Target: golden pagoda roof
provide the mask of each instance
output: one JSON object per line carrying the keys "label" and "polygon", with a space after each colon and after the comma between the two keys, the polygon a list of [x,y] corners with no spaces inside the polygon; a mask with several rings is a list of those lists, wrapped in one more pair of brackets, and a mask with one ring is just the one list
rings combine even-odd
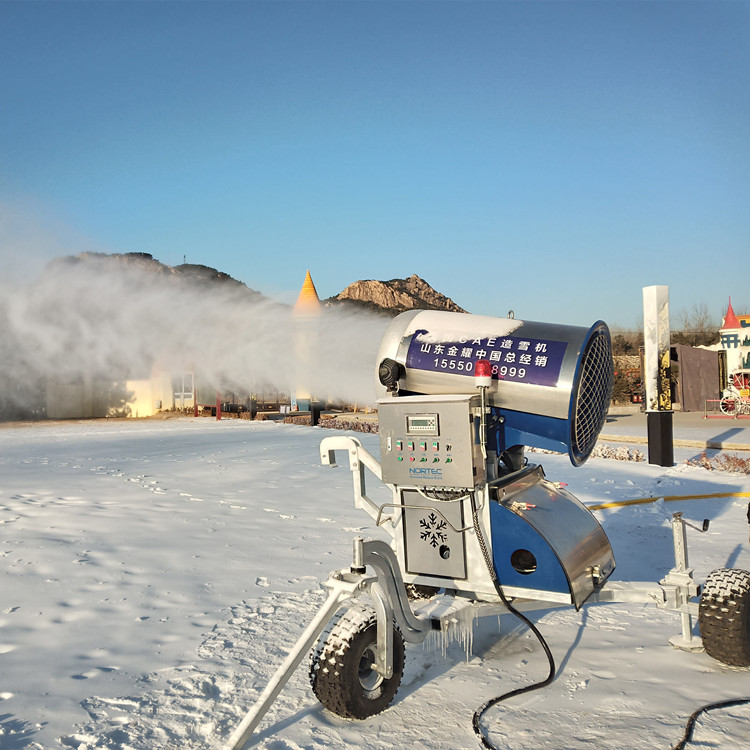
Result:
{"label": "golden pagoda roof", "polygon": [[293,309],[296,314],[304,314],[306,315],[319,314],[321,310],[321,304],[309,270],[307,270],[306,276],[297,300]]}

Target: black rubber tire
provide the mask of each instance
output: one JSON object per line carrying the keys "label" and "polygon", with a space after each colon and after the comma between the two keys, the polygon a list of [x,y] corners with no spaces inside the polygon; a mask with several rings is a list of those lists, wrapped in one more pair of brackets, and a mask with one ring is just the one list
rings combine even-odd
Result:
{"label": "black rubber tire", "polygon": [[377,618],[375,612],[361,605],[355,605],[336,615],[333,625],[321,638],[311,655],[310,676],[313,692],[326,709],[342,717],[361,720],[382,712],[390,705],[399,687],[403,674],[405,658],[404,642],[400,630],[394,624],[393,643],[393,676],[389,679],[382,679],[372,668],[377,637]]}
{"label": "black rubber tire", "polygon": [[721,568],[710,573],[703,588],[699,606],[699,625],[705,651],[716,660],[727,665],[742,667],[750,666],[750,572],[744,570]]}

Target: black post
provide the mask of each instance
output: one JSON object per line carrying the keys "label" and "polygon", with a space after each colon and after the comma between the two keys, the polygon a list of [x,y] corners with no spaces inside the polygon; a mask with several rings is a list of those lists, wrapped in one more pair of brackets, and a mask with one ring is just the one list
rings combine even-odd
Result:
{"label": "black post", "polygon": [[311,400],[310,402],[311,426],[316,426],[319,424],[321,411],[321,401]]}
{"label": "black post", "polygon": [[647,427],[649,464],[667,467],[674,466],[673,435],[673,411],[647,411]]}

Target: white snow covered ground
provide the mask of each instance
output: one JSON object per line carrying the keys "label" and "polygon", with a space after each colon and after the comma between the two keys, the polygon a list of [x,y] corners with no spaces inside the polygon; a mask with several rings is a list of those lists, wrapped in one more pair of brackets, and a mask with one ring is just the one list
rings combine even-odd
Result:
{"label": "white snow covered ground", "polygon": [[[111,421],[5,426],[0,431],[0,742],[2,750],[69,748],[179,749],[220,748],[325,598],[319,585],[331,570],[349,565],[353,535],[382,536],[364,513],[352,507],[350,470],[320,466],[318,445],[331,431],[264,422],[186,418],[160,421]],[[557,659],[558,673],[553,685],[490,709],[483,722],[497,748],[669,748],[681,738],[687,716],[706,702],[750,695],[750,670],[724,667],[704,654],[673,650],[667,638],[679,632],[679,617],[647,605],[619,603],[533,614]],[[450,750],[481,747],[471,725],[473,711],[489,698],[546,676],[546,659],[534,636],[509,616],[479,620],[469,655],[458,645],[408,646],[405,677],[391,709],[362,723],[343,720],[323,710],[310,690],[305,665],[299,668],[255,734],[256,745],[271,750],[416,747]],[[746,499],[726,498],[641,505],[596,512],[611,540],[618,564],[614,579],[658,581],[672,565],[670,515],[677,510],[694,520],[711,519],[708,533],[689,532],[690,560],[700,581],[712,569],[725,566],[750,569]],[[677,449],[675,468],[595,458],[577,470],[561,455],[530,455],[586,504],[653,496],[750,491],[750,478],[684,465],[695,449]],[[750,707],[742,706],[702,715],[692,748],[738,748],[750,745]],[[370,452],[378,455],[378,435],[356,434]]]}

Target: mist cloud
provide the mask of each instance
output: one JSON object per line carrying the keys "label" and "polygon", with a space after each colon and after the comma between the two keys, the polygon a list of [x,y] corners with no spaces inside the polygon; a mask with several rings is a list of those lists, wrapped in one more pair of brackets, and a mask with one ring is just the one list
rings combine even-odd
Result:
{"label": "mist cloud", "polygon": [[28,384],[48,381],[72,382],[81,377],[116,380],[149,378],[153,367],[176,374],[193,370],[199,383],[246,392],[273,389],[289,393],[301,387],[317,397],[349,403],[372,403],[375,397],[374,376],[377,348],[389,320],[377,315],[325,307],[319,317],[294,318],[291,308],[255,294],[239,283],[190,283],[159,264],[161,271],[143,266],[111,262],[110,256],[54,261],[34,281],[2,285],[0,300],[0,389],[3,399],[27,398]]}

